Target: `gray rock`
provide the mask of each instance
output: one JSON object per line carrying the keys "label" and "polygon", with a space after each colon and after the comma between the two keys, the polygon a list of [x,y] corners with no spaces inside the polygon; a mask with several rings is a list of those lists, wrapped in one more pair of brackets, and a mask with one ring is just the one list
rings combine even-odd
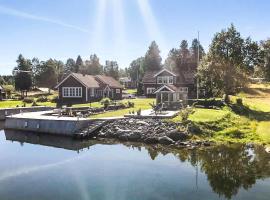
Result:
{"label": "gray rock", "polygon": [[270,154],[270,147],[266,147],[265,150],[266,152]]}
{"label": "gray rock", "polygon": [[182,132],[178,131],[180,130],[175,129],[175,130],[170,131],[166,133],[166,137],[167,136],[173,140],[176,141],[180,140],[184,140],[188,138],[188,135],[186,133]]}
{"label": "gray rock", "polygon": [[137,131],[136,131],[132,132],[132,133],[128,135],[128,139],[132,141],[139,141],[137,140],[141,139],[141,133]]}
{"label": "gray rock", "polygon": [[144,141],[145,143],[150,144],[154,144],[158,143],[158,138],[154,137],[147,137]]}
{"label": "gray rock", "polygon": [[144,121],[137,121],[136,124],[141,125],[149,126],[149,123],[148,123]]}
{"label": "gray rock", "polygon": [[159,143],[162,144],[167,145],[175,143],[174,142],[172,139],[166,136],[164,136],[159,138],[158,139]]}

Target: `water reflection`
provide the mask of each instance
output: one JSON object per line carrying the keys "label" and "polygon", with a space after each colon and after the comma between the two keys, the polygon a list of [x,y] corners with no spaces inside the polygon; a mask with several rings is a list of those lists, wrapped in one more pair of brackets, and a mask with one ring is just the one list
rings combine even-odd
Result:
{"label": "water reflection", "polygon": [[[238,194],[240,189],[250,190],[255,185],[258,180],[263,180],[270,177],[270,159],[269,154],[267,154],[262,146],[256,146],[251,149],[244,145],[236,144],[228,146],[222,145],[205,149],[189,150],[185,149],[177,150],[158,145],[154,146],[146,146],[139,143],[124,143],[125,147],[136,149],[140,151],[144,148],[148,153],[149,157],[153,160],[162,155],[172,154],[180,160],[180,162],[188,162],[196,169],[205,174],[212,189],[221,198],[231,199]],[[53,147],[62,148],[79,152],[84,149],[89,149],[97,144],[101,144],[112,145],[117,143],[117,141],[109,140],[93,141],[77,141],[67,137],[63,137],[48,135],[10,131],[5,131],[6,140],[19,142],[23,145],[25,143],[48,146]],[[198,172],[194,175],[197,176]],[[197,183],[197,177],[196,178],[196,185]]]}

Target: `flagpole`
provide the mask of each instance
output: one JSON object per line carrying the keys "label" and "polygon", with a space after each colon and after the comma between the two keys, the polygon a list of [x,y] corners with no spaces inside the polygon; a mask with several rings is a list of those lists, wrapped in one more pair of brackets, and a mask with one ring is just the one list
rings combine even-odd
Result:
{"label": "flagpole", "polygon": [[[200,41],[199,43],[200,35],[199,36],[200,32],[198,30],[198,47],[197,51],[198,49],[197,56],[197,70],[198,70],[200,58],[200,54],[199,56],[200,52]],[[197,101],[199,98],[199,79],[197,76]]]}

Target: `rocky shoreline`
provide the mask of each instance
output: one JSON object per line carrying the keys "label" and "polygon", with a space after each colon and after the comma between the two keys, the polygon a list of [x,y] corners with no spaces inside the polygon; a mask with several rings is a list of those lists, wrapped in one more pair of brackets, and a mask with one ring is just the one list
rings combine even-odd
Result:
{"label": "rocky shoreline", "polygon": [[213,142],[205,140],[189,140],[192,136],[192,131],[193,127],[189,124],[185,125],[181,123],[176,123],[163,120],[159,119],[146,119],[142,120],[136,119],[123,119],[110,122],[101,128],[101,129],[97,134],[97,138],[108,138],[117,139],[121,141],[140,142],[148,144],[159,144],[172,146],[181,148],[182,147],[192,148],[204,146],[204,147],[213,145]]}

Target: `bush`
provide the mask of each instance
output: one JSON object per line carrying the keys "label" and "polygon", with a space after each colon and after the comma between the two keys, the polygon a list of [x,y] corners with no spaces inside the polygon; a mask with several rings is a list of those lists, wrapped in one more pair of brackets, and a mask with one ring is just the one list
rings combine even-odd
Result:
{"label": "bush", "polygon": [[34,102],[34,99],[32,98],[24,98],[23,101],[23,103],[29,104]]}
{"label": "bush", "polygon": [[105,110],[112,102],[111,99],[107,98],[103,98],[100,102],[103,106],[104,105]]}
{"label": "bush", "polygon": [[134,108],[134,104],[135,106],[134,102],[127,101],[129,102],[127,102],[128,108]]}
{"label": "bush", "polygon": [[207,108],[216,107],[222,108],[221,107],[225,106],[224,102],[221,100],[216,100],[215,98],[211,98],[209,99],[199,100],[194,103],[193,102],[193,106],[198,107],[203,107]]}
{"label": "bush", "polygon": [[45,96],[39,96],[41,97],[37,98],[37,102],[47,102],[48,100],[49,99]]}
{"label": "bush", "polygon": [[242,98],[237,98],[236,100],[236,104],[240,106],[244,105],[243,104]]}

